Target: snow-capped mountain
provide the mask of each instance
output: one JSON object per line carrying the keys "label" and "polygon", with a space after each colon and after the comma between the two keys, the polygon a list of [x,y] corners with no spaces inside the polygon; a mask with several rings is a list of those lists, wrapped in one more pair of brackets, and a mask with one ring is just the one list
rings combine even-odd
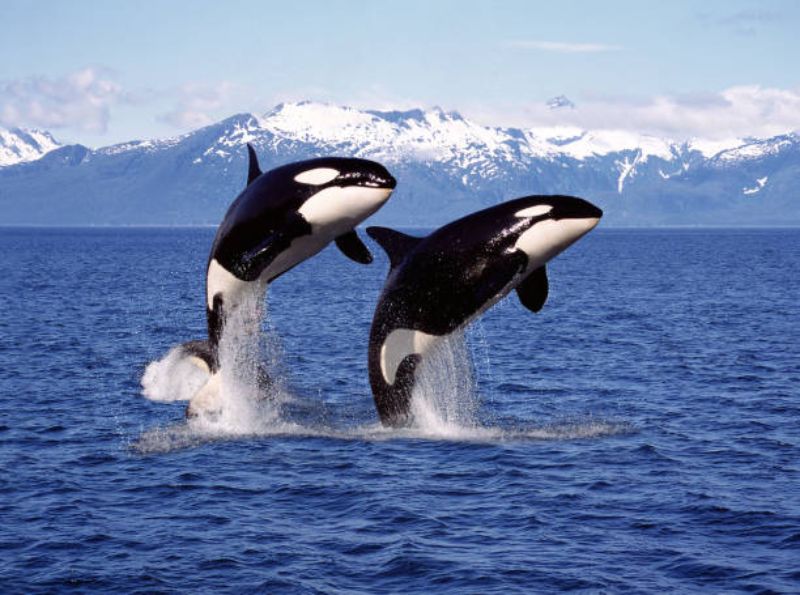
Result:
{"label": "snow-capped mountain", "polygon": [[563,109],[575,109],[575,105],[569,98],[564,95],[559,95],[554,97],[547,101],[546,106],[552,110]]}
{"label": "snow-capped mountain", "polygon": [[362,110],[319,103],[284,103],[260,116],[241,114],[181,136],[164,140],[134,141],[95,150],[76,145],[56,149],[37,161],[0,168],[0,223],[141,223],[174,224],[216,223],[245,182],[247,142],[255,145],[264,169],[291,161],[329,154],[358,156],[382,161],[399,180],[398,190],[375,220],[396,225],[425,225],[438,224],[490,204],[531,193],[567,193],[587,197],[605,209],[607,224],[627,225],[776,224],[800,223],[800,207],[795,182],[800,171],[800,138],[794,133],[768,139],[733,139],[726,141],[674,140],[610,130],[586,131],[569,127],[528,129],[488,127],[442,109],[395,111]]}
{"label": "snow-capped mountain", "polygon": [[0,128],[0,167],[38,159],[47,153],[61,146],[48,132],[15,128],[9,130]]}

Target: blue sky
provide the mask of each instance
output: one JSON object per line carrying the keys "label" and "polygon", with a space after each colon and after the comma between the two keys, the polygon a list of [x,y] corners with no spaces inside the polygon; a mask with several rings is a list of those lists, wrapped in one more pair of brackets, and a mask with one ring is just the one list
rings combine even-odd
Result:
{"label": "blue sky", "polygon": [[[530,126],[569,124],[585,127],[635,128],[640,131],[674,136],[752,134],[757,136],[800,127],[800,1],[621,2],[447,1],[363,2],[129,1],[3,1],[0,5],[0,56],[0,125],[48,128],[59,138],[96,146],[129,139],[172,135],[241,111],[263,112],[282,100],[309,99],[372,108],[442,106],[487,124]],[[557,116],[543,107],[548,98],[565,93],[578,108]]]}

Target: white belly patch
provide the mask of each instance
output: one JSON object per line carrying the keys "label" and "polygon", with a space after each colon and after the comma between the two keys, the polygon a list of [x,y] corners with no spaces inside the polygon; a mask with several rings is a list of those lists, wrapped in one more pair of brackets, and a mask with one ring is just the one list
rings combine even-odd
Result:
{"label": "white belly patch", "polygon": [[213,299],[216,294],[222,294],[228,296],[235,296],[248,284],[240,280],[218,263],[214,258],[209,265],[207,275],[207,306],[210,311],[213,307]]}
{"label": "white belly patch", "polygon": [[390,385],[395,383],[397,370],[404,358],[411,354],[424,355],[441,337],[437,335],[428,334],[421,331],[405,329],[395,329],[386,337],[381,348],[380,359],[381,370],[384,380]]}
{"label": "white belly patch", "polygon": [[317,233],[321,230],[326,230],[326,234],[335,237],[351,229],[379,209],[392,193],[391,189],[363,187],[357,186],[329,187],[322,190],[305,201],[298,211]]}

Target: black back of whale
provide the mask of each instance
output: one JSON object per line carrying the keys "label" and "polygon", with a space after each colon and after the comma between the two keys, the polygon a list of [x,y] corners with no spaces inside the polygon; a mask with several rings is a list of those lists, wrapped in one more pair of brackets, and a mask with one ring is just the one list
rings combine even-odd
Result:
{"label": "black back of whale", "polygon": [[[217,230],[208,259],[208,266],[213,259],[241,281],[255,281],[282,251],[289,249],[293,240],[313,232],[312,228],[299,211],[306,201],[328,187],[365,185],[376,187],[394,188],[396,182],[383,165],[369,160],[339,157],[324,157],[290,163],[261,173],[253,146],[247,145],[249,156],[248,184],[230,206]],[[212,307],[207,309],[207,323],[209,340],[213,357],[211,361],[205,358],[213,372],[217,367],[216,349],[220,339],[224,322],[224,305],[222,296],[216,294],[212,299]],[[352,231],[336,239],[337,246],[348,256],[360,263],[371,263],[372,256],[353,230]],[[330,168],[339,172],[335,178],[323,184],[307,184],[294,180],[297,175],[318,168]],[[271,282],[286,271],[282,271],[266,281]]]}
{"label": "black back of whale", "polygon": [[[292,163],[273,169],[255,177],[232,203],[217,231],[208,260],[215,259],[226,269],[242,280],[247,281],[255,280],[277,255],[288,247],[292,240],[312,233],[311,226],[298,211],[308,199],[328,187],[342,184],[336,179],[322,185],[312,185],[295,182],[294,177],[304,172],[319,168],[328,168],[343,172],[352,169],[352,160],[344,158],[326,157]],[[376,168],[385,171],[379,164],[375,163]],[[251,155],[251,169],[254,162]]]}
{"label": "black back of whale", "polygon": [[[369,377],[379,415],[386,425],[402,425],[408,422],[415,370],[420,361],[419,354],[407,355],[397,369],[394,385],[387,384],[381,371],[380,356],[384,341],[392,331],[399,328],[420,331],[431,335],[444,336],[465,325],[489,303],[515,285],[521,301],[529,310],[538,311],[544,304],[548,294],[548,282],[545,267],[539,267],[522,280],[521,276],[528,266],[528,256],[514,246],[520,235],[539,220],[556,217],[600,217],[600,210],[580,198],[564,196],[528,196],[485,209],[443,226],[424,238],[414,238],[390,229],[370,227],[367,231],[386,251],[390,259],[391,268],[375,311],[369,339]],[[552,213],[531,217],[516,217],[516,213],[537,204],[550,204],[554,206]]]}

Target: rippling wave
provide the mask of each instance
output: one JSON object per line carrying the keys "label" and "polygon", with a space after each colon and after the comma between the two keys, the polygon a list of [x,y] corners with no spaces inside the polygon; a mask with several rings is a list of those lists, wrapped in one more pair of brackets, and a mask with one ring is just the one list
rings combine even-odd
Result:
{"label": "rippling wave", "polygon": [[[3,268],[0,360],[3,413],[0,419],[0,579],[3,592],[463,592],[796,592],[800,586],[800,428],[800,346],[800,232],[792,230],[702,231],[596,231],[550,265],[551,299],[539,315],[531,315],[511,298],[503,301],[466,334],[437,353],[414,394],[415,426],[403,430],[379,426],[366,375],[366,343],[372,311],[385,274],[386,262],[360,268],[330,249],[288,273],[270,288],[269,313],[248,352],[254,361],[238,361],[225,390],[244,405],[219,424],[184,420],[185,399],[203,379],[195,370],[175,368],[169,349],[205,333],[203,269],[213,230],[18,230],[0,233]],[[275,383],[270,391],[252,382],[253,366],[267,366]]]}

